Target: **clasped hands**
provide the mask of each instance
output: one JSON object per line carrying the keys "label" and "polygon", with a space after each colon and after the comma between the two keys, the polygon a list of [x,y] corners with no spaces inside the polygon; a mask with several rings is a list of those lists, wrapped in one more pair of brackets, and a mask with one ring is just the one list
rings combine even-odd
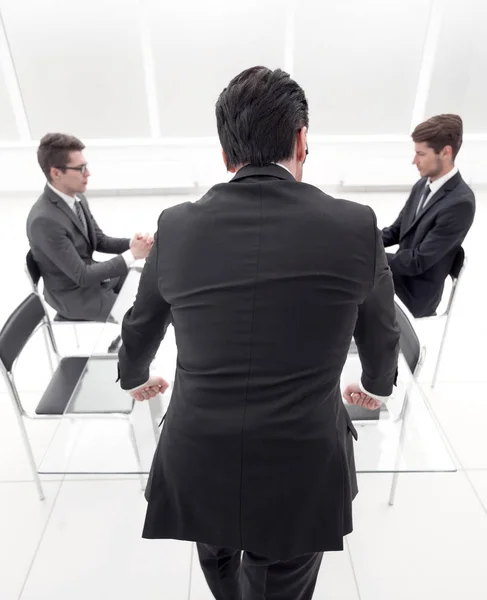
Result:
{"label": "clasped hands", "polygon": [[143,259],[147,258],[152,247],[154,242],[153,236],[148,233],[143,234],[141,233],[136,233],[133,237],[130,242],[130,249],[135,259]]}

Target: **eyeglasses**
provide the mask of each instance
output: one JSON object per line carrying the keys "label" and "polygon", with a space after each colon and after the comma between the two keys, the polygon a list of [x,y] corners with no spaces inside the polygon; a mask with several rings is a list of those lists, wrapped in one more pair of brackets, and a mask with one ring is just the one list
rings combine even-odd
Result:
{"label": "eyeglasses", "polygon": [[88,163],[86,163],[75,167],[66,166],[62,167],[55,167],[57,168],[64,171],[65,170],[74,170],[79,172],[83,175],[85,174],[88,169]]}

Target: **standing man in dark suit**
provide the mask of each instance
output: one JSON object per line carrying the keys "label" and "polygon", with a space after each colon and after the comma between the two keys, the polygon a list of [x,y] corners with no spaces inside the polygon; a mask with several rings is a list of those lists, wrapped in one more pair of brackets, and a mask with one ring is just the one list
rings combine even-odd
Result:
{"label": "standing man in dark suit", "polygon": [[308,106],[303,89],[284,72],[255,66],[234,78],[220,96],[216,106],[217,126],[227,169],[236,175],[230,182],[216,185],[199,201],[183,203],[161,213],[154,245],[142,274],[136,301],[124,318],[119,363],[121,385],[138,400],[147,399],[168,386],[162,378],[149,375],[149,368],[171,319],[179,351],[173,393],[151,471],[146,494],[148,505],[143,537],[196,540],[201,565],[212,592],[217,600],[311,599],[323,552],[343,549],[343,537],[352,531],[352,501],[357,492],[352,440],[357,435],[341,399],[340,378],[353,334],[362,360],[363,380],[344,391],[347,400],[374,408],[392,392],[396,374],[399,333],[396,325],[392,280],[373,211],[369,207],[332,198],[301,181],[307,150]]}
{"label": "standing man in dark suit", "polygon": [[[44,136],[38,149],[38,162],[48,181],[44,191],[32,208],[27,219],[27,233],[33,257],[40,269],[44,282],[44,294],[47,302],[63,317],[70,320],[106,321],[124,281],[130,266],[135,260],[147,257],[153,242],[152,236],[137,234],[131,239],[109,237],[101,230],[92,214],[85,193],[90,173],[82,152],[85,147],[81,141],[72,136],[56,133]],[[93,258],[94,251],[120,255],[103,262],[96,262]]]}
{"label": "standing man in dark suit", "polygon": [[382,231],[384,247],[400,244],[396,254],[388,254],[388,260],[392,271],[396,293],[415,317],[433,316],[441,300],[445,280],[449,275],[454,259],[472,224],[475,212],[475,198],[473,192],[462,178],[454,162],[462,144],[463,124],[459,115],[443,114],[431,118],[416,127],[411,136],[415,144],[415,156],[413,161],[422,177],[414,186],[407,202],[394,223]]}

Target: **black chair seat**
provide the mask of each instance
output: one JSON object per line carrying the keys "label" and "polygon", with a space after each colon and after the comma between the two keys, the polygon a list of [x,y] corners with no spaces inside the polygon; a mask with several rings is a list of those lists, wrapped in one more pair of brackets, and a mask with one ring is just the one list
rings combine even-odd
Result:
{"label": "black chair seat", "polygon": [[54,318],[53,320],[59,322],[88,322],[87,320],[83,319],[76,319],[68,318],[64,317],[58,313],[57,313]]}
{"label": "black chair seat", "polygon": [[[57,312],[53,320],[59,322],[84,322],[82,323],[94,322],[86,319],[78,319],[68,318],[64,317],[58,313]],[[111,314],[109,316],[106,322],[108,323],[112,323],[116,324],[118,323]]]}
{"label": "black chair seat", "polygon": [[77,385],[89,358],[85,356],[74,356],[62,358],[58,366],[36,409],[36,414],[43,415],[63,415],[67,405]]}
{"label": "black chair seat", "polygon": [[63,415],[66,411],[68,404],[72,398],[69,408],[69,414],[131,414],[135,401],[116,383],[118,355],[101,355],[92,357],[80,356],[73,356],[62,358],[47,388],[36,409],[36,413],[40,415]]}

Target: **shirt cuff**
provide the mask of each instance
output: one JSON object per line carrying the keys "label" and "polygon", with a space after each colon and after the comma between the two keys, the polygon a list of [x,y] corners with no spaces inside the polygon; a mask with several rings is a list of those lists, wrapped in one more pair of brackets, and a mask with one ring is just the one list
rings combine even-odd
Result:
{"label": "shirt cuff", "polygon": [[362,392],[367,395],[374,399],[378,400],[382,402],[387,402],[387,400],[391,397],[389,396],[382,396],[375,394],[371,393],[364,388],[361,382],[359,382],[359,385]]}
{"label": "shirt cuff", "polygon": [[124,259],[128,268],[129,268],[135,263],[135,259],[130,249],[121,254],[121,255]]}

